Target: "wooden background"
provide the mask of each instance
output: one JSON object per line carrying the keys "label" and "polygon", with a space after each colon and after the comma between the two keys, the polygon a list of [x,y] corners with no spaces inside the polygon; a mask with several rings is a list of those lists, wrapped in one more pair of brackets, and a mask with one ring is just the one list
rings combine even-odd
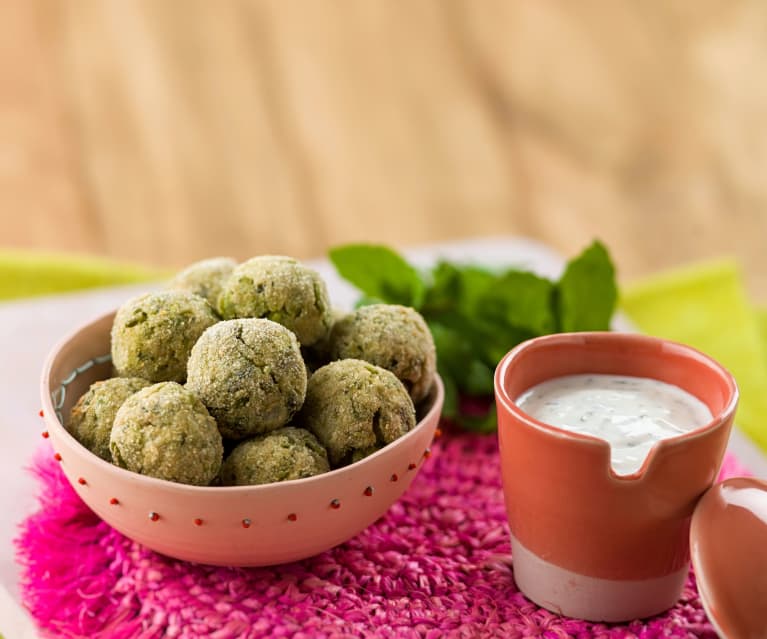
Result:
{"label": "wooden background", "polygon": [[474,0],[270,0],[237,1],[185,0],[4,0],[0,14],[0,245],[81,251],[173,267],[204,256],[230,254],[241,259],[262,251],[316,257],[335,243],[369,239],[401,245],[509,232],[539,238],[572,255],[597,235],[611,246],[623,280],[690,260],[728,254],[743,261],[754,296],[767,300],[767,179],[767,4],[760,0],[580,1]]}

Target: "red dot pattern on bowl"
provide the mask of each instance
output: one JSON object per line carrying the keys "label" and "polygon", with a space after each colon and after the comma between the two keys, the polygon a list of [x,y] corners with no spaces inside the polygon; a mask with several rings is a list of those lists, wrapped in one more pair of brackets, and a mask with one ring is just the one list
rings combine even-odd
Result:
{"label": "red dot pattern on bowl", "polygon": [[41,433],[42,437],[46,439],[49,438],[49,432],[46,430]]}
{"label": "red dot pattern on bowl", "polygon": [[[335,498],[330,501],[330,508],[337,510],[341,508],[341,503],[339,499]],[[373,496],[375,488],[371,485],[364,488],[363,495],[369,497]],[[149,511],[148,516],[150,521],[155,522],[160,519],[160,515],[154,511]],[[252,523],[251,519],[247,518],[242,518],[241,523],[242,527],[246,529],[251,527]],[[289,521],[293,522],[297,521],[298,517],[296,513],[291,513],[286,517]],[[110,505],[119,505],[120,503],[116,497],[112,497],[108,500]],[[193,523],[197,526],[202,526],[204,522],[202,518],[194,518]],[[77,479],[78,484],[85,486],[88,482],[83,476]],[[393,473],[390,477],[390,482],[397,482],[399,478],[397,474]],[[428,447],[423,454],[423,458],[428,458],[432,452]],[[412,462],[408,466],[409,471],[413,470],[418,466]],[[54,458],[58,461],[62,461],[62,457],[59,453],[55,453]],[[45,431],[42,436],[47,437],[48,433]]]}

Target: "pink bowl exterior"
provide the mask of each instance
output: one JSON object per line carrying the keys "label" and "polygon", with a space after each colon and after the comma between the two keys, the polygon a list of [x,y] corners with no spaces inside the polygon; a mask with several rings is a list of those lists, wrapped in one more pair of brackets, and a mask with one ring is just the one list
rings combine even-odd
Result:
{"label": "pink bowl exterior", "polygon": [[[78,443],[66,430],[57,417],[50,394],[68,374],[86,362],[109,352],[109,333],[113,312],[82,327],[53,348],[42,373],[41,393],[44,415],[54,452],[60,456],[61,468],[76,492],[99,517],[129,538],[168,556],[201,563],[230,566],[260,566],[278,564],[313,556],[348,540],[377,520],[407,489],[425,459],[439,421],[444,395],[441,379],[436,378],[430,409],[411,432],[374,454],[354,464],[316,477],[261,486],[225,487],[195,487],[142,476],[104,462]],[[67,417],[71,406],[93,381],[110,376],[111,364],[95,365],[77,377],[68,388],[62,414]]]}

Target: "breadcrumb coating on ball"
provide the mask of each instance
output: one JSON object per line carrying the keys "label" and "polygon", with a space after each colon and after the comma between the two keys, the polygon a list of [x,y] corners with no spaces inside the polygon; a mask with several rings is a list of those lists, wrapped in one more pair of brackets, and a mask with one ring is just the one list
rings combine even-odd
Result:
{"label": "breadcrumb coating on ball", "polygon": [[433,383],[436,370],[436,351],[434,341],[428,326],[422,316],[412,308],[398,305],[377,304],[362,307],[340,319],[334,324],[330,338],[330,359],[356,358],[364,360],[391,371],[408,389],[414,402],[419,402],[427,396]]}
{"label": "breadcrumb coating on ball", "polygon": [[194,346],[189,360],[187,387],[201,399],[216,420],[223,435],[228,438],[239,439],[268,432],[287,424],[303,404],[307,385],[307,374],[296,336],[284,326],[265,319],[239,319],[223,321],[208,329]]}
{"label": "breadcrumb coating on ball", "polygon": [[199,296],[179,291],[165,291],[145,294],[130,300],[121,306],[116,314],[111,331],[111,352],[114,366],[119,377],[139,377],[153,382],[172,381],[183,383],[186,378],[187,361],[193,346],[205,330],[220,320],[208,303]]}
{"label": "breadcrumb coating on ball", "polygon": [[243,318],[265,318],[283,325],[294,332],[302,346],[310,346],[327,336],[332,322],[332,315],[326,285],[317,272],[289,256],[266,256],[253,258],[239,265],[229,277],[219,298],[219,313],[224,319]]}
{"label": "breadcrumb coating on ball", "polygon": [[330,470],[327,453],[314,435],[306,429],[288,426],[264,435],[243,441],[234,448],[223,464],[221,472],[222,485],[253,485],[305,478],[320,474]]}
{"label": "breadcrumb coating on ball", "polygon": [[129,470],[153,477],[181,483],[201,486],[208,485],[219,473],[223,457],[223,442],[215,421],[202,403],[194,394],[175,382],[162,382],[143,389],[129,397],[118,410],[111,433],[110,448],[114,463]]}
{"label": "breadcrumb coating on ball", "polygon": [[305,404],[297,420],[313,432],[328,452],[330,462],[333,467],[342,466],[360,459],[402,436],[415,426],[415,410],[409,394],[401,382],[389,371],[361,360],[347,359],[333,362],[317,370],[309,380]]}

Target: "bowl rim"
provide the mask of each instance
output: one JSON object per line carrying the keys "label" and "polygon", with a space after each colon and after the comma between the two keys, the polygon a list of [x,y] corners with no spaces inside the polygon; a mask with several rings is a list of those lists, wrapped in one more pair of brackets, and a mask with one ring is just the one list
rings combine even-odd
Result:
{"label": "bowl rim", "polygon": [[305,486],[312,483],[326,480],[331,476],[338,478],[355,473],[373,460],[390,452],[395,446],[399,446],[416,437],[419,431],[429,427],[430,423],[438,421],[444,401],[444,384],[435,370],[433,385],[434,398],[426,414],[404,435],[370,455],[357,462],[310,477],[256,485],[232,486],[199,486],[171,481],[140,474],[120,467],[100,458],[85,447],[72,436],[57,417],[51,394],[50,377],[55,362],[64,347],[76,337],[96,324],[103,322],[116,313],[115,309],[79,325],[68,333],[53,346],[46,357],[41,373],[40,388],[44,419],[49,427],[78,447],[89,457],[91,462],[106,472],[113,472],[126,481],[138,481],[149,487],[190,490],[200,495],[209,494],[249,494],[272,490],[278,487],[297,486]]}

